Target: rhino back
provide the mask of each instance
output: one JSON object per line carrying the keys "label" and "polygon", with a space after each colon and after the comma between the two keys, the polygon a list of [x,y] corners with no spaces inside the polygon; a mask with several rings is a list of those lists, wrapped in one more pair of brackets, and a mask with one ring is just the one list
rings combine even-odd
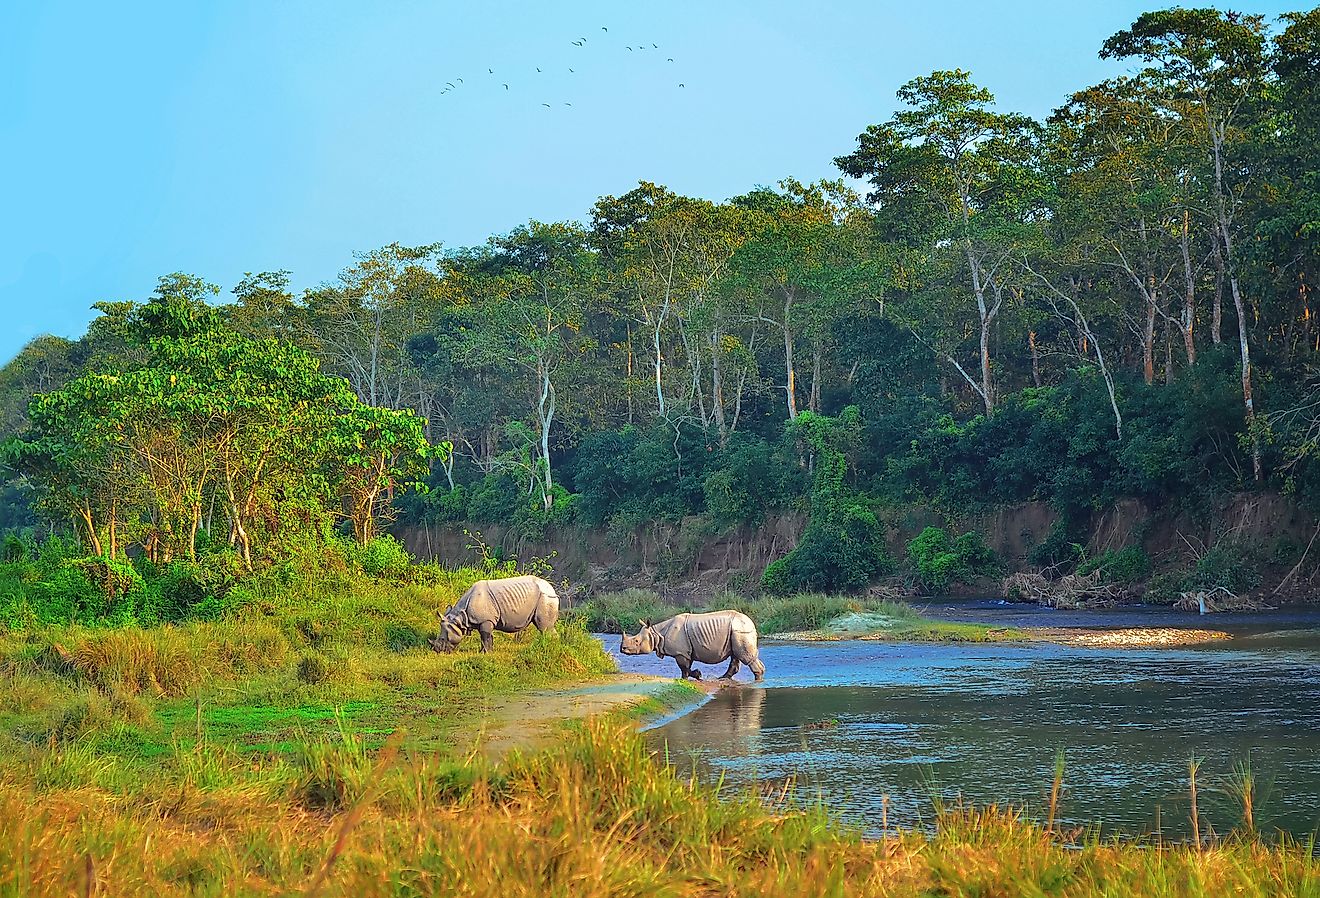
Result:
{"label": "rhino back", "polygon": [[720,611],[700,614],[689,614],[684,622],[684,627],[690,652],[693,659],[705,663],[717,663],[728,658],[733,630],[735,612]]}
{"label": "rhino back", "polygon": [[496,627],[502,631],[511,632],[522,630],[529,625],[542,597],[539,578],[527,576],[484,581],[490,599]]}

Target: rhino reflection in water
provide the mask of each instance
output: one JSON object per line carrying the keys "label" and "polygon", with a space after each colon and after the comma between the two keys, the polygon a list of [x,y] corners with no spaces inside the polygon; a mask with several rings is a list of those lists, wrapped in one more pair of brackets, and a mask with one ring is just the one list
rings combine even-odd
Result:
{"label": "rhino reflection in water", "polygon": [[748,665],[757,681],[762,680],[765,668],[759,659],[755,623],[746,615],[733,609],[699,614],[683,613],[653,625],[644,620],[642,630],[634,636],[622,635],[620,648],[621,654],[638,655],[654,652],[657,656],[674,658],[684,678],[700,679],[700,672],[691,668],[692,663],[715,664],[728,660],[730,665],[720,678],[725,679],[733,677],[744,663]]}
{"label": "rhino reflection in water", "polygon": [[553,586],[543,579],[532,576],[516,577],[479,581],[469,588],[455,604],[442,613],[440,636],[430,641],[432,648],[438,652],[453,651],[465,636],[474,630],[479,633],[482,653],[491,651],[493,644],[493,632],[517,633],[534,624],[541,633],[553,629],[558,618],[559,598]]}

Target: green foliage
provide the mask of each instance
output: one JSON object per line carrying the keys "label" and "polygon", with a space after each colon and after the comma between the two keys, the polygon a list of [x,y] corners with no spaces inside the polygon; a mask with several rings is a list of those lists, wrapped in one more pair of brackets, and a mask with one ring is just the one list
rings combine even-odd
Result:
{"label": "green foliage", "polygon": [[1200,555],[1189,568],[1161,573],[1152,578],[1144,597],[1145,601],[1155,604],[1169,604],[1177,601],[1182,593],[1223,588],[1235,594],[1245,593],[1260,585],[1261,577],[1259,562],[1255,552],[1237,543],[1221,541]]}
{"label": "green foliage", "polygon": [[[432,448],[423,437],[421,420],[414,414],[362,405],[342,380],[320,373],[317,359],[285,342],[252,339],[208,326],[200,330],[160,325],[145,363],[110,374],[87,373],[30,402],[26,433],[4,442],[0,457],[37,488],[38,507],[52,518],[70,521],[93,552],[115,558],[135,544],[150,558],[197,558],[218,508],[246,565],[280,553],[286,543],[325,533],[338,506],[344,510],[361,542],[371,539],[390,490],[401,492],[423,473],[428,460],[447,447]],[[165,453],[178,463],[159,463]]]}
{"label": "green foliage", "polygon": [[1088,575],[1098,569],[1105,582],[1132,584],[1142,582],[1150,576],[1152,568],[1151,560],[1142,547],[1133,545],[1119,550],[1107,550],[1099,556],[1087,560],[1078,566],[1076,573],[1083,575]]}
{"label": "green foliage", "polygon": [[1221,540],[1198,558],[1189,581],[1189,588],[1202,589],[1225,588],[1234,593],[1243,593],[1259,585],[1261,575],[1253,552],[1245,546]]}
{"label": "green foliage", "polygon": [[355,543],[345,543],[342,547],[348,562],[370,576],[400,577],[406,574],[413,561],[406,549],[397,539],[389,535],[374,537],[365,544]]}
{"label": "green foliage", "polygon": [[928,592],[937,592],[975,577],[994,573],[998,567],[996,558],[979,533],[969,531],[952,540],[943,528],[927,527],[907,545],[906,554],[909,569],[921,589]]}
{"label": "green foliage", "polygon": [[798,545],[789,554],[769,565],[762,576],[762,586],[773,594],[800,591],[857,591],[876,577],[893,570],[893,562],[887,552],[882,525],[870,508],[845,482],[849,456],[854,456],[860,435],[860,418],[856,407],[846,408],[836,420],[804,411],[789,430],[816,456],[811,499],[811,517]]}

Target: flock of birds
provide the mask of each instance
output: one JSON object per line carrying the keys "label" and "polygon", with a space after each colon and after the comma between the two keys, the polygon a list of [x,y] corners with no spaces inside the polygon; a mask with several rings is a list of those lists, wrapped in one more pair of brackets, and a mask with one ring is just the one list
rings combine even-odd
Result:
{"label": "flock of birds", "polygon": [[[464,87],[464,78],[455,77],[453,81],[446,82],[444,89],[439,92],[441,96]],[[625,45],[625,49],[630,52],[641,52],[660,49],[657,44],[652,43],[648,46],[644,44],[638,44],[637,46]],[[585,36],[570,42],[574,47],[585,48],[589,40]],[[511,91],[510,83],[500,81],[505,91]],[[494,68],[488,68],[488,76],[495,76]],[[544,102],[540,104],[547,108],[553,108],[552,104]],[[667,63],[675,63],[674,58],[667,56]],[[609,28],[601,25],[601,30],[608,34]],[[685,88],[685,84],[680,82],[676,84],[678,88]],[[563,102],[563,106],[572,107],[572,102]],[[576,71],[569,66],[568,72],[573,75]],[[542,68],[535,67],[536,73],[542,73]]]}

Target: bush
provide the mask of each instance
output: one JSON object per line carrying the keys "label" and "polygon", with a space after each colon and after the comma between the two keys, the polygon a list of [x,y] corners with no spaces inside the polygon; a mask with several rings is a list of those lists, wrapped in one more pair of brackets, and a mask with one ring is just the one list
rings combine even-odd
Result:
{"label": "bush", "polygon": [[347,542],[344,547],[344,555],[349,562],[370,576],[399,577],[406,573],[413,560],[405,548],[395,537],[388,535],[383,535],[374,538],[364,545],[354,542]]}
{"label": "bush", "polygon": [[761,585],[772,593],[838,591],[856,591],[866,586],[872,579],[893,570],[893,562],[886,550],[883,526],[860,494],[845,484],[850,456],[854,457],[861,440],[860,418],[856,407],[846,407],[836,419],[804,411],[790,426],[785,439],[815,454],[811,504],[811,518],[796,549],[767,567]]}
{"label": "bush", "polygon": [[170,563],[148,586],[149,604],[139,615],[140,623],[179,622],[188,619],[215,619],[223,606],[223,601],[243,573],[242,563],[236,552],[224,551],[207,556],[197,562],[177,561]]}
{"label": "bush", "polygon": [[1211,548],[1198,559],[1191,574],[1189,589],[1211,589],[1222,587],[1236,593],[1247,592],[1260,584],[1261,574],[1252,553],[1240,545],[1224,542],[1220,542]]}
{"label": "bush", "polygon": [[1129,546],[1119,550],[1106,550],[1103,554],[1078,565],[1077,574],[1088,575],[1098,569],[1105,582],[1128,584],[1141,582],[1150,576],[1152,566],[1150,558],[1140,546]]}
{"label": "bush", "polygon": [[969,531],[952,540],[943,528],[927,527],[907,545],[906,554],[910,571],[921,588],[926,591],[938,591],[977,576],[991,573],[997,569],[997,563],[993,552],[984,542],[979,533]]}

